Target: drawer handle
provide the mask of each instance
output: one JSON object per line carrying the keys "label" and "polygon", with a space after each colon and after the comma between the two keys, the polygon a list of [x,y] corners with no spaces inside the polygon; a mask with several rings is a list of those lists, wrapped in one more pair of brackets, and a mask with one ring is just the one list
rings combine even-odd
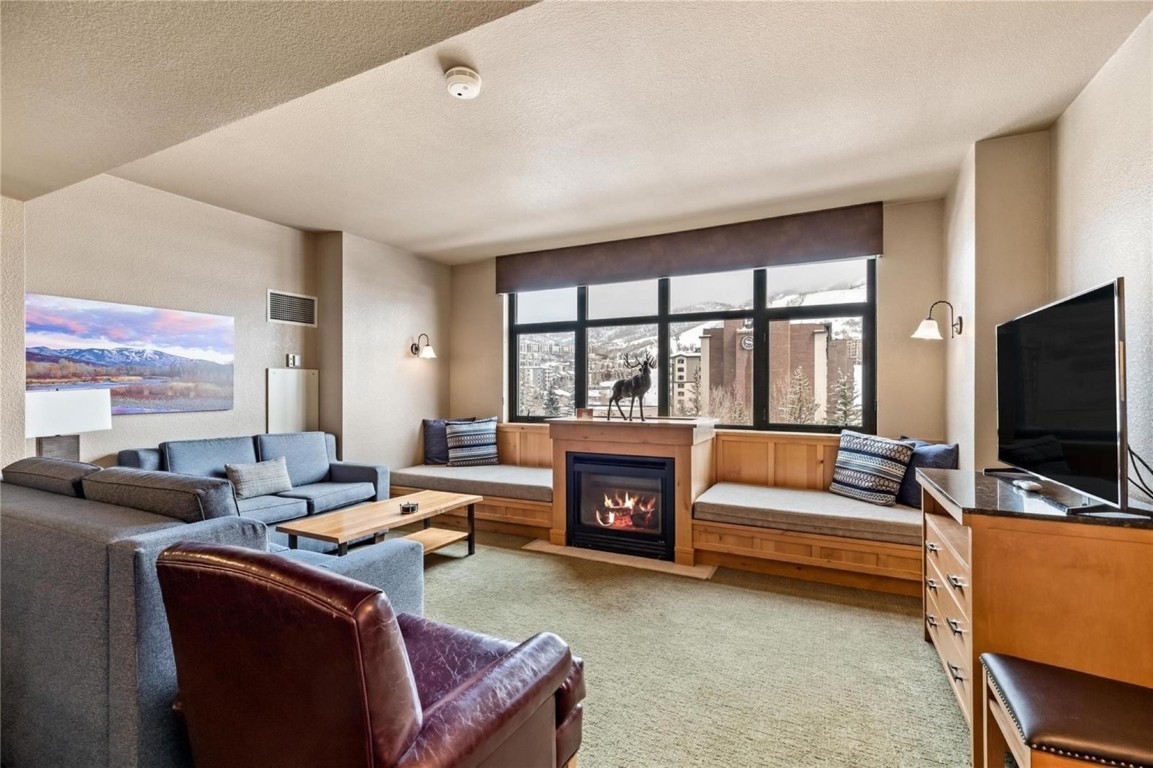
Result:
{"label": "drawer handle", "polygon": [[941,551],[941,546],[933,542],[928,542],[928,540],[925,544],[926,549],[930,552],[935,553]]}
{"label": "drawer handle", "polygon": [[965,631],[961,626],[958,620],[950,618],[946,618],[946,621],[952,634],[959,636]]}
{"label": "drawer handle", "polygon": [[960,576],[953,574],[951,574],[947,577],[950,584],[955,588],[962,589],[968,586],[967,582]]}
{"label": "drawer handle", "polygon": [[933,614],[926,614],[926,622],[930,627],[934,629],[938,627],[938,622]]}
{"label": "drawer handle", "polygon": [[954,682],[963,682],[965,678],[961,673],[961,668],[957,665],[953,663],[949,663],[947,664],[950,674]]}
{"label": "drawer handle", "polygon": [[938,589],[938,585],[935,579],[931,578],[926,578],[926,585],[928,589],[935,591]]}

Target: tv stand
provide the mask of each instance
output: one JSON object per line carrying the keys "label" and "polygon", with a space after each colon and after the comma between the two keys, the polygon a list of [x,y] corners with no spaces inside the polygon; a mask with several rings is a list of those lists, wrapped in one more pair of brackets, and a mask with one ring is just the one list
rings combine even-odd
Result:
{"label": "tv stand", "polygon": [[[982,699],[980,653],[998,652],[1153,688],[1153,653],[1149,653],[1149,638],[1153,636],[1153,601],[1144,598],[1153,580],[1153,518],[1113,510],[1109,515],[1084,514],[1083,497],[1045,484],[1046,502],[1035,493],[1021,493],[999,478],[970,471],[931,469],[916,473],[923,490],[924,639],[933,643],[959,705],[971,727],[973,768],[1001,768],[984,765],[982,737],[986,712]],[[1051,501],[1072,506],[1069,514]]]}

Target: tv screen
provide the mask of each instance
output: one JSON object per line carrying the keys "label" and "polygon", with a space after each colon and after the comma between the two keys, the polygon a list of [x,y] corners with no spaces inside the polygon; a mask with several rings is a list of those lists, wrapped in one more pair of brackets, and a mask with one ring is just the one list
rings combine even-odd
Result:
{"label": "tv screen", "polygon": [[1123,282],[1120,277],[1113,283],[1073,296],[1000,325],[997,329],[998,457],[999,461],[1061,484],[1113,506],[1126,506],[1127,472],[1124,390]]}

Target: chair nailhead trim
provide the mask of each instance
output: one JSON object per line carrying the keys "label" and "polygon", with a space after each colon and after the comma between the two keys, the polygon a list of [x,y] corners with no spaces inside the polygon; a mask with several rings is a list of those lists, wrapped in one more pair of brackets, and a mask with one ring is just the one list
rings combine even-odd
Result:
{"label": "chair nailhead trim", "polygon": [[1118,761],[1059,749],[1028,742],[1015,713],[1003,694],[996,681],[988,672],[986,667],[986,675],[992,689],[998,700],[1008,713],[1022,741],[1031,749],[1045,752],[1065,757],[1070,757],[1094,763],[1122,768],[1150,768],[1149,766],[1123,761]]}

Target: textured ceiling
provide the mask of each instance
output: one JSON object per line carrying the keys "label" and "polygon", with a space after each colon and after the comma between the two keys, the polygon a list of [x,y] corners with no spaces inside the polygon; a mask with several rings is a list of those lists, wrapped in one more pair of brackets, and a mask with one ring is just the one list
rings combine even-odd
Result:
{"label": "textured ceiling", "polygon": [[7,196],[28,199],[123,164],[403,56],[525,7],[530,2],[451,2],[444,0],[357,2],[20,2],[5,0],[0,5],[0,66],[2,70],[2,193]]}

